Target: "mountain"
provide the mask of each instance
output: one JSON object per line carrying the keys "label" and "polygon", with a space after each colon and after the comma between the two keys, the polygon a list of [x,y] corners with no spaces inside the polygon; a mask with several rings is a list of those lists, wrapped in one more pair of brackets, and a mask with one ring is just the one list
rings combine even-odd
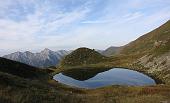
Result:
{"label": "mountain", "polygon": [[119,52],[121,47],[116,47],[112,46],[108,48],[107,49],[101,52],[101,54],[107,56],[111,56],[118,53]]}
{"label": "mountain", "polygon": [[104,50],[95,49],[95,51],[96,51],[101,54],[102,54],[102,53]]}
{"label": "mountain", "polygon": [[[84,89],[80,89],[63,85],[58,82],[53,81],[51,76],[48,76],[54,74],[48,74],[45,69],[41,69],[34,67],[21,63],[3,58],[0,57],[0,103],[81,103],[113,103],[117,102],[124,103],[155,103],[166,102],[166,103],[170,101],[170,44],[170,21],[169,21],[158,28],[134,41],[124,46],[116,56],[112,57],[110,65],[118,67],[122,67],[129,68],[143,72],[149,75],[154,75],[154,79],[158,77],[166,84],[161,84],[149,86],[136,86],[138,87],[130,86],[121,86],[115,85],[102,88],[94,89],[90,90]],[[65,56],[60,65],[69,66],[86,65],[102,63],[107,64],[108,57],[103,56],[99,53],[94,50],[86,48],[80,48]],[[89,79],[83,76],[78,79],[77,75],[86,74],[92,76],[96,74],[96,72],[91,72],[90,68],[88,71],[80,70],[77,74],[73,73],[76,71],[67,71],[65,74],[77,79],[84,80]],[[39,53],[44,55],[47,54],[52,54],[51,50],[47,49]],[[32,53],[28,51],[24,53],[30,56],[38,53]],[[18,52],[18,56],[23,53]],[[125,63],[126,65],[121,64]],[[64,52],[60,52],[61,54]],[[93,74],[88,73],[90,72]]]}
{"label": "mountain", "polygon": [[[121,55],[124,55],[129,57],[126,59],[132,66],[132,68],[136,68],[147,73],[150,73],[157,77],[163,81],[168,84],[170,84],[170,45],[170,20],[164,24],[156,29],[144,35],[128,44],[124,46],[120,52]],[[132,62],[130,59],[131,57],[133,60]]]}
{"label": "mountain", "polygon": [[102,55],[93,49],[92,51],[92,49],[84,48],[79,48],[77,49],[71,53],[64,57],[60,64],[60,66],[78,66],[82,65],[93,64],[101,62],[106,61],[108,58]]}
{"label": "mountain", "polygon": [[[123,54],[132,54],[136,53],[134,54],[148,53],[150,52],[151,53],[160,51],[158,52],[165,52],[169,51],[170,47],[169,49],[170,35],[170,20],[164,24],[156,29],[142,36],[136,40],[131,42],[131,43],[128,44],[123,47],[123,50],[121,50],[122,55]],[[156,50],[158,51],[155,51]]]}
{"label": "mountain", "polygon": [[7,58],[8,59],[17,61],[23,63],[28,64],[32,66],[43,68],[44,67],[54,66],[58,64],[61,59],[66,55],[70,53],[70,51],[60,50],[56,52],[46,48],[47,49],[45,49],[42,51],[38,53],[33,53],[28,51],[24,52],[17,52],[7,55],[3,56],[3,58]]}

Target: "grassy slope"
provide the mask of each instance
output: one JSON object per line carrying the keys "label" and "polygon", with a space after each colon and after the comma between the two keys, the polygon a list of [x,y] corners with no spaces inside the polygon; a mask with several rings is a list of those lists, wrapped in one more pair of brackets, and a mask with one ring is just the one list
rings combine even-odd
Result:
{"label": "grassy slope", "polygon": [[[170,50],[168,43],[166,41],[168,41],[169,43],[170,37],[170,20],[158,28],[142,36],[136,40],[124,46],[123,50],[121,50],[121,54],[137,54],[146,53],[153,52],[151,53],[155,52],[155,48],[156,49],[154,45],[156,41],[160,41],[165,42],[168,44],[165,45],[169,47],[161,48],[162,49],[164,49],[161,51],[165,51],[166,52]],[[164,46],[162,45],[160,45],[160,47]],[[161,49],[159,48],[158,46],[159,50]],[[165,48],[167,50],[164,50]]]}
{"label": "grassy slope", "polygon": [[142,103],[160,103],[160,101],[169,101],[170,90],[169,87],[165,86],[147,87],[128,87],[112,86],[105,88],[98,89],[92,90],[81,90],[73,88],[66,87],[56,83],[51,84],[51,83],[47,84],[36,81],[37,82],[31,81],[27,81],[21,78],[19,78],[3,74],[4,75],[0,74],[1,78],[3,75],[3,80],[11,82],[6,84],[1,82],[0,87],[0,102],[3,103],[137,103],[135,102]]}
{"label": "grassy slope", "polygon": [[[136,40],[124,46],[124,47],[121,51],[121,56],[119,55],[118,57],[126,58],[127,59],[122,65],[126,67],[133,68],[133,69],[145,72],[145,73],[152,72],[151,75],[160,80],[166,83],[166,84],[170,84],[170,77],[169,72],[170,74],[169,63],[169,59],[165,59],[168,58],[169,58],[170,55],[168,54],[170,51],[170,21],[167,22],[158,28],[142,36]],[[145,59],[138,59],[142,57]],[[145,62],[146,60],[146,64]],[[145,63],[142,63],[143,62]]]}
{"label": "grassy slope", "polygon": [[[59,103],[74,103],[77,101],[79,101],[79,98],[75,99],[75,96],[70,96],[74,91],[74,94],[79,93],[79,90],[74,90],[66,87],[56,82],[55,82],[50,78],[48,77],[51,77],[46,71],[21,63],[6,59],[2,58],[0,58],[0,103]],[[68,100],[68,95],[69,97],[69,99]]]}
{"label": "grassy slope", "polygon": [[42,70],[28,65],[14,61],[3,58],[0,58],[0,72],[7,73],[18,76],[24,78],[31,79],[35,79],[39,78],[40,79],[47,78],[48,76],[46,72]]}
{"label": "grassy slope", "polygon": [[101,54],[107,56],[107,57],[118,54],[121,49],[121,47],[112,47],[114,46],[110,47],[103,51]]}
{"label": "grassy slope", "polygon": [[70,66],[81,66],[85,65],[94,64],[106,61],[108,60],[108,57],[106,57],[102,55],[94,50],[93,50],[86,48],[78,48],[78,49],[69,54],[70,55],[65,56],[65,58],[61,61],[60,66],[62,67],[67,66],[65,67]]}
{"label": "grassy slope", "polygon": [[[39,82],[32,82],[24,80],[20,78],[15,78],[8,75],[2,75],[4,76],[3,80],[8,80],[12,84],[6,84],[1,82],[0,87],[0,102],[3,103],[159,103],[162,101],[169,101],[170,90],[168,86],[164,86],[146,87],[128,87],[112,86],[104,88],[92,90],[81,90],[73,88],[66,87],[56,83],[51,84],[47,84]],[[2,76],[1,73],[0,76]]]}

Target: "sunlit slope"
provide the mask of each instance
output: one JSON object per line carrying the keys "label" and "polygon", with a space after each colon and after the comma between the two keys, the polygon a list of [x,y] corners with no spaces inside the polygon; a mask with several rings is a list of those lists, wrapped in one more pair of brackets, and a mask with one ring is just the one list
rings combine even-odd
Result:
{"label": "sunlit slope", "polygon": [[151,53],[162,52],[160,53],[168,52],[170,49],[170,20],[158,28],[142,36],[136,40],[124,46],[123,50],[121,50],[121,54],[138,54],[147,53]]}
{"label": "sunlit slope", "polygon": [[86,48],[79,48],[77,49],[71,53],[69,55],[65,56],[65,58],[61,61],[60,66],[74,66],[83,65],[94,64],[107,61],[109,58],[102,55],[94,50]]}

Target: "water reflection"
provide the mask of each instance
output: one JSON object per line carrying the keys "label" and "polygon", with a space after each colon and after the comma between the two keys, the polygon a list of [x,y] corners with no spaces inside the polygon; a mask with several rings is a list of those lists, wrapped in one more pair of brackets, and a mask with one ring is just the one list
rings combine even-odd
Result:
{"label": "water reflection", "polygon": [[136,86],[153,85],[155,84],[155,81],[151,78],[146,75],[143,74],[136,71],[126,69],[118,68],[113,68],[109,70],[99,69],[94,69],[82,68],[84,69],[80,69],[65,71],[63,72],[55,75],[54,78],[57,81],[64,84],[81,88],[96,88],[111,85],[123,85]]}

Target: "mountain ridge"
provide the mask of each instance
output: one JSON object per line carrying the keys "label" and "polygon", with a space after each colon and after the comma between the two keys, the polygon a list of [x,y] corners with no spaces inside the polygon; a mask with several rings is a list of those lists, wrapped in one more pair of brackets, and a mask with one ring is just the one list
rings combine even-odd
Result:
{"label": "mountain ridge", "polygon": [[45,48],[45,49],[39,52],[35,53],[29,52],[31,51],[19,52],[20,51],[16,52],[6,55],[4,55],[3,58],[5,58],[16,61],[27,64],[33,66],[42,68],[46,67],[53,66],[57,65],[62,58],[66,55],[70,53],[70,51],[61,50],[57,51],[53,51],[49,49]]}
{"label": "mountain ridge", "polygon": [[112,56],[118,54],[121,48],[122,47],[111,46],[109,47],[105,50],[101,52],[102,55],[110,57],[108,56]]}
{"label": "mountain ridge", "polygon": [[159,27],[153,30],[152,31],[145,34],[133,41],[124,46],[123,47],[123,48],[120,53],[122,54],[137,53],[150,52],[151,49],[155,49],[153,48],[157,46],[155,45],[160,46],[161,46],[161,41],[163,45],[163,42],[166,42],[166,40],[169,41],[170,37],[169,38],[170,28],[170,20],[168,20],[168,21]]}

